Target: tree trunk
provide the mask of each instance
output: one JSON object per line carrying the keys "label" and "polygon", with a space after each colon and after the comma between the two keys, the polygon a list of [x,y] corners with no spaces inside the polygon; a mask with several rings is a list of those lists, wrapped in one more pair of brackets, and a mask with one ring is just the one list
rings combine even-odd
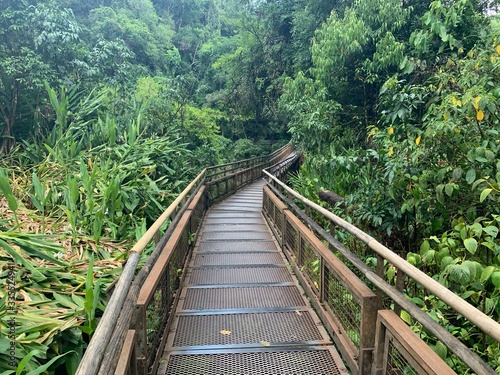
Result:
{"label": "tree trunk", "polygon": [[323,190],[325,191],[320,191],[318,195],[321,200],[333,205],[334,205],[339,202],[343,202],[343,197],[333,192],[328,190]]}
{"label": "tree trunk", "polygon": [[10,114],[6,107],[0,104],[0,111],[3,117],[4,121],[4,125],[2,133],[2,144],[0,148],[0,154],[7,154],[11,151],[15,144],[15,141],[13,133],[15,121],[16,121],[18,103],[19,95],[19,89],[16,83],[13,88],[12,104]]}

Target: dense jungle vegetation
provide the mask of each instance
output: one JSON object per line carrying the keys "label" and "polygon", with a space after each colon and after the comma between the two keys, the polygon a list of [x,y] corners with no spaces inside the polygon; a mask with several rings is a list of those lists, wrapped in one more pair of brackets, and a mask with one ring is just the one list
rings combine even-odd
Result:
{"label": "dense jungle vegetation", "polygon": [[[179,191],[202,167],[270,152],[290,140],[306,155],[304,166],[291,180],[295,189],[316,202],[318,190],[328,189],[344,196],[344,202],[331,209],[369,232],[468,301],[498,320],[500,316],[500,121],[500,23],[493,14],[497,1],[475,0],[442,1],[416,0],[86,0],[1,0],[0,9],[0,231],[1,299],[0,374],[73,374],[105,303],[104,291],[120,271],[127,250]],[[499,344],[477,339],[459,318],[446,314],[437,300],[414,301],[482,355],[500,373]],[[14,264],[17,306],[17,365],[9,365],[7,284]]]}

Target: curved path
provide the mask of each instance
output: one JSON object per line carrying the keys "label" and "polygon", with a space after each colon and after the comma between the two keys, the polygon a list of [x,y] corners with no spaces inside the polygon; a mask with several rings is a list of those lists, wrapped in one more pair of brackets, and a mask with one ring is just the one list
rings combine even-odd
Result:
{"label": "curved path", "polygon": [[206,375],[213,374],[249,374],[253,375],[270,374],[348,374],[329,337],[290,270],[284,255],[279,249],[261,213],[264,182],[258,182],[243,189],[209,210],[201,227],[201,233],[192,258],[158,373],[183,375],[194,374]]}

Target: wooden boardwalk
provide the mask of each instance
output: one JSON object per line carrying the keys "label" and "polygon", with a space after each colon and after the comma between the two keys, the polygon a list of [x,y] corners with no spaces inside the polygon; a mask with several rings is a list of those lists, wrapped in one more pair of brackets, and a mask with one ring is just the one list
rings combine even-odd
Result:
{"label": "wooden boardwalk", "polygon": [[252,374],[347,374],[346,370],[323,326],[311,307],[287,264],[284,254],[280,251],[261,213],[263,182],[257,182],[243,189],[209,210],[202,225],[199,239],[194,251],[162,359],[157,374],[204,374]]}

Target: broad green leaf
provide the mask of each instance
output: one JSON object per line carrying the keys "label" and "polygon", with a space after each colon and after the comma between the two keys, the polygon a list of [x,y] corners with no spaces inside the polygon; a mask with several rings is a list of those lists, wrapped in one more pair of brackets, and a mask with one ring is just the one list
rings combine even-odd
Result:
{"label": "broad green leaf", "polygon": [[499,302],[499,299],[497,298],[486,298],[485,308],[486,312],[484,313],[489,314],[495,309]]}
{"label": "broad green leaf", "polygon": [[447,267],[454,262],[454,258],[453,258],[449,256],[445,256],[441,261],[440,265],[441,269],[441,270],[445,270],[446,268]]}
{"label": "broad green leaf", "polygon": [[493,190],[494,189],[488,188],[484,189],[481,193],[480,198],[480,202],[483,202]]}
{"label": "broad green leaf", "polygon": [[413,324],[413,320],[410,314],[404,310],[401,310],[400,315],[401,319],[408,324],[411,325]]}
{"label": "broad green leaf", "polygon": [[442,343],[439,340],[433,348],[436,354],[441,358],[444,360],[446,359],[448,351],[447,347]]}
{"label": "broad green leaf", "polygon": [[427,252],[430,248],[430,245],[428,241],[426,240],[424,241],[423,241],[420,247],[420,253],[423,254]]}
{"label": "broad green leaf", "polygon": [[459,265],[454,265],[450,266],[450,278],[454,281],[459,283],[465,286],[469,283],[470,279],[470,271],[468,267],[466,267]]}
{"label": "broad green leaf", "polygon": [[491,280],[494,286],[498,289],[500,289],[500,271],[495,271],[491,276]]}
{"label": "broad green leaf", "polygon": [[475,181],[476,177],[476,171],[473,169],[469,169],[466,175],[466,180],[468,184],[472,184]]}
{"label": "broad green leaf", "polygon": [[454,189],[452,184],[446,184],[445,187],[445,191],[448,196],[451,197],[453,194]]}
{"label": "broad green leaf", "polygon": [[473,238],[468,238],[464,240],[464,245],[468,252],[472,254],[475,254],[477,250],[478,246],[478,245],[477,241]]}
{"label": "broad green leaf", "polygon": [[498,235],[499,231],[498,227],[494,226],[488,226],[484,228],[483,227],[483,231],[490,235],[491,236],[495,238]]}
{"label": "broad green leaf", "polygon": [[483,284],[490,279],[491,275],[492,275],[496,268],[493,266],[489,266],[485,268],[484,269],[481,275],[480,280]]}

